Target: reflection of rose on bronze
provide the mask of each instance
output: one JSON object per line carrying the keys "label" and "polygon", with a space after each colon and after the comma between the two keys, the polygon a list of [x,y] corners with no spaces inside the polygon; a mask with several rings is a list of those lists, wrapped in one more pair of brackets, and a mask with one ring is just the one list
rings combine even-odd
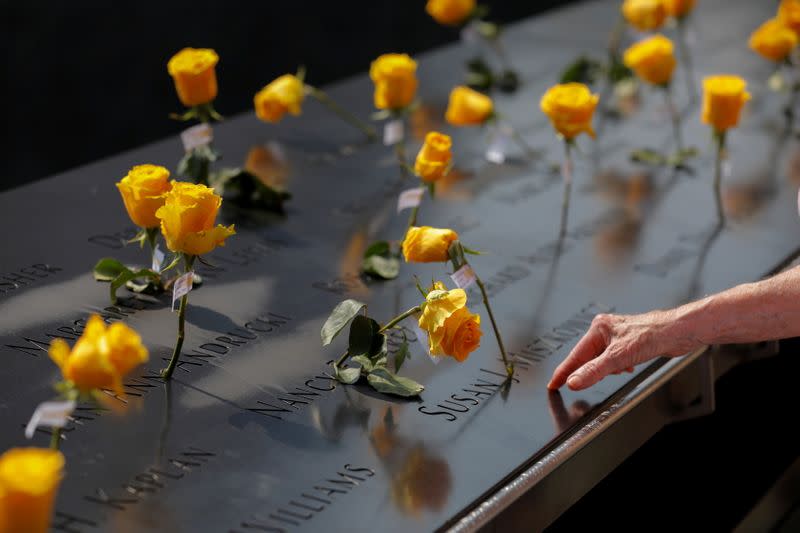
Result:
{"label": "reflection of rose on bronze", "polygon": [[642,226],[641,218],[625,211],[620,218],[607,224],[596,234],[594,242],[597,255],[608,265],[616,265],[623,261],[632,251],[638,242]]}
{"label": "reflection of rose on bronze", "polygon": [[422,141],[429,132],[434,131],[440,131],[443,127],[443,122],[440,118],[444,115],[443,111],[437,111],[433,106],[422,104],[415,109],[410,115],[409,123],[412,137],[416,139]]}
{"label": "reflection of rose on bronze", "polygon": [[266,146],[258,145],[251,148],[247,156],[244,166],[245,170],[258,178],[261,182],[270,187],[275,188],[285,188],[289,172],[289,167],[283,155],[278,148],[271,146]]}
{"label": "reflection of rose on bronze", "polygon": [[391,479],[391,492],[392,500],[399,510],[405,513],[416,516],[426,510],[437,511],[442,509],[446,503],[452,488],[452,478],[449,465],[443,457],[432,454],[422,442],[414,442],[397,433],[397,427],[393,422],[392,411],[389,407],[379,425],[374,428],[370,434],[370,440],[376,453],[381,460]]}
{"label": "reflection of rose on bronze", "polygon": [[446,199],[450,201],[470,201],[474,196],[474,192],[467,187],[460,186],[463,181],[470,177],[470,174],[458,168],[452,168],[449,173],[441,178],[436,184],[436,198]]}
{"label": "reflection of rose on bronze", "polygon": [[608,169],[594,175],[594,183],[597,190],[606,197],[627,207],[637,207],[651,197],[654,191],[651,174],[639,171],[626,175],[614,169]]}
{"label": "reflection of rose on bronze", "polygon": [[723,204],[725,213],[730,217],[740,219],[749,217],[753,215],[761,208],[765,205],[770,196],[770,191],[762,184],[743,184],[739,185],[730,185],[723,190]]}

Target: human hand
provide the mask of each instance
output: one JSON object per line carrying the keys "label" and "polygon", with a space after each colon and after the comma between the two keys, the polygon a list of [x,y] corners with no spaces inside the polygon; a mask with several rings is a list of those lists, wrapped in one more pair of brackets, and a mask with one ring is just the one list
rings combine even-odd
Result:
{"label": "human hand", "polygon": [[679,331],[675,332],[677,325],[672,312],[655,311],[638,315],[622,315],[600,314],[595,317],[588,331],[554,372],[548,387],[551,390],[556,390],[566,383],[571,390],[582,390],[595,384],[608,375],[625,371],[632,372],[634,366],[662,355],[673,356],[682,355],[690,350]]}

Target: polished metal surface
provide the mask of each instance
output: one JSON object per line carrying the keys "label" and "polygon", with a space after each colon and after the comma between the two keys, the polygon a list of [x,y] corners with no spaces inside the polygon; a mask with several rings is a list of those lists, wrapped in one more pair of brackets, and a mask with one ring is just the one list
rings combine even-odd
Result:
{"label": "polished metal surface", "polygon": [[[25,444],[22,429],[37,404],[52,397],[58,373],[45,351],[53,337],[75,338],[75,323],[93,312],[128,323],[142,333],[152,357],[102,409],[82,405],[64,435],[67,475],[59,494],[55,529],[65,531],[195,531],[436,530],[492,514],[516,496],[497,504],[498,492],[553,473],[546,465],[561,462],[653,391],[661,374],[686,364],[677,361],[606,380],[584,393],[562,392],[558,401],[577,409],[555,411],[545,384],[597,311],[635,312],[671,305],[765,275],[800,249],[797,215],[798,142],[783,133],[782,100],[764,86],[772,67],[746,49],[746,38],[756,22],[772,16],[773,3],[708,0],[700,2],[692,33],[698,75],[732,71],[748,78],[753,96],[741,126],[730,134],[730,173],[723,182],[728,224],[717,232],[711,184],[711,141],[695,107],[686,111],[684,139],[704,152],[693,166],[695,175],[648,172],[628,162],[628,151],[641,146],[669,149],[671,134],[660,94],[644,88],[636,111],[624,121],[603,120],[595,143],[580,139],[568,233],[557,242],[562,183],[550,167],[561,159],[561,147],[538,109],[538,100],[563,65],[580,53],[598,53],[616,20],[618,1],[587,2],[509,27],[504,39],[525,84],[515,95],[496,95],[497,108],[531,144],[548,154],[540,162],[528,162],[514,149],[505,165],[486,163],[487,132],[474,128],[456,130],[441,123],[450,88],[461,80],[461,64],[472,52],[460,44],[422,55],[419,68],[421,107],[411,119],[409,153],[415,153],[425,132],[438,127],[454,136],[456,168],[434,201],[424,200],[420,222],[457,229],[466,245],[486,252],[471,262],[488,286],[508,348],[520,357],[514,382],[504,387],[498,352],[490,334],[467,362],[432,364],[416,346],[404,372],[428,386],[418,402],[389,399],[362,387],[339,387],[325,374],[341,346],[321,348],[318,331],[332,307],[346,296],[369,302],[372,316],[385,319],[417,302],[412,276],[444,278],[442,266],[405,264],[397,281],[381,283],[358,277],[361,253],[372,239],[400,237],[406,218],[394,214],[397,191],[413,185],[403,184],[389,148],[367,143],[314,102],[306,102],[303,116],[269,127],[247,113],[215,127],[215,143],[230,166],[257,159],[263,170],[284,180],[293,194],[285,217],[225,207],[223,216],[239,233],[207,259],[217,268],[200,268],[207,282],[191,294],[183,362],[170,385],[156,377],[173,345],[176,319],[166,300],[126,294],[119,306],[109,307],[106,285],[94,282],[89,270],[100,256],[143,262],[139,248],[118,243],[133,232],[113,184],[133,165],[148,162],[174,167],[182,152],[177,138],[150,145],[0,195],[0,219],[7,230],[0,256],[0,449]],[[363,75],[330,88],[332,96],[363,117],[371,113],[371,82]],[[674,83],[681,107],[686,103],[682,79]],[[46,447],[50,435],[42,429],[32,443]]]}

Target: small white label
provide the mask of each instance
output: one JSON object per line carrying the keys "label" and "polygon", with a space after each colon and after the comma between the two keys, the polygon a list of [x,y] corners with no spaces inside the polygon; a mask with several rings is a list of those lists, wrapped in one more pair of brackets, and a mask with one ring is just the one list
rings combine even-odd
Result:
{"label": "small white label", "polygon": [[404,123],[402,119],[394,119],[386,123],[384,127],[384,134],[383,139],[384,145],[389,146],[396,144],[402,141],[404,137]]}
{"label": "small white label", "polygon": [[425,187],[419,187],[406,190],[399,194],[397,206],[397,212],[399,213],[405,209],[413,208],[419,206],[425,191]]}
{"label": "small white label", "polygon": [[477,277],[471,266],[467,264],[463,266],[457,271],[451,275],[451,278],[458,287],[462,289],[467,289],[476,282]]}
{"label": "small white label", "polygon": [[182,275],[176,279],[173,286],[172,307],[172,311],[176,311],[176,301],[191,291],[194,273],[190,271]]}
{"label": "small white label", "polygon": [[417,338],[418,343],[419,343],[423,350],[428,356],[434,364],[438,365],[441,359],[442,358],[432,355],[429,349],[428,338],[428,334],[419,327],[417,323],[413,323],[413,329]]}
{"label": "small white label", "polygon": [[211,143],[213,139],[213,132],[210,125],[203,123],[184,130],[181,134],[181,138],[185,151],[189,152],[199,147],[205,146]]}
{"label": "small white label", "polygon": [[486,160],[492,163],[500,165],[505,163],[510,142],[510,134],[507,128],[497,128],[492,135],[492,140],[485,154]]}
{"label": "small white label", "polygon": [[35,410],[30,420],[25,429],[25,434],[26,438],[31,439],[38,427],[42,426],[49,427],[62,428],[67,424],[69,417],[76,407],[76,402],[72,401],[53,401],[41,403]]}
{"label": "small white label", "polygon": [[562,173],[563,179],[565,184],[570,184],[572,181],[573,172],[573,168],[572,163],[570,159],[565,158],[562,164]]}
{"label": "small white label", "polygon": [[153,253],[152,264],[151,269],[155,272],[160,273],[165,257],[165,253],[160,249],[159,245],[156,245]]}
{"label": "small white label", "polygon": [[732,164],[730,160],[728,159],[723,159],[721,169],[722,177],[726,179],[731,177],[732,173]]}

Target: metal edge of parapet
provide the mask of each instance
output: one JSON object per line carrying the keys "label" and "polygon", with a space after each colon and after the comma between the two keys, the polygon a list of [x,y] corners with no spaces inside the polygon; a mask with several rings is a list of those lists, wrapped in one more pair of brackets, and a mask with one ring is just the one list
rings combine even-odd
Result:
{"label": "metal edge of parapet", "polygon": [[632,389],[613,402],[593,419],[542,457],[531,466],[505,485],[446,530],[452,533],[460,533],[476,531],[487,524],[499,514],[612,425],[700,357],[708,349],[704,347],[683,357],[670,359],[645,378]]}

